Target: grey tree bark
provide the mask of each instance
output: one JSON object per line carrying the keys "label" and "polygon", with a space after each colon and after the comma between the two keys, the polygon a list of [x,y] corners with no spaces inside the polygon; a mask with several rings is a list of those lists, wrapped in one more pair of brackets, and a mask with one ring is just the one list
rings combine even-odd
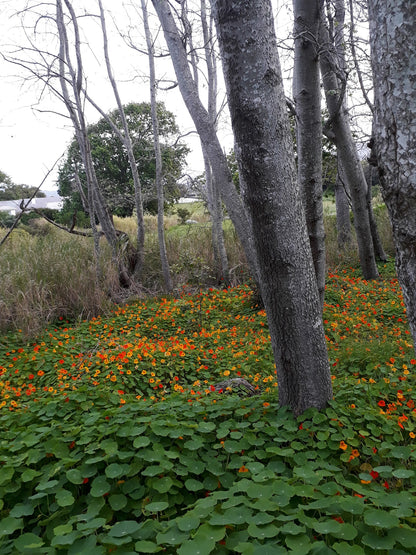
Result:
{"label": "grey tree bark", "polygon": [[145,0],[141,0],[143,19],[147,48],[149,64],[149,78],[152,122],[154,139],[155,161],[155,168],[156,172],[155,179],[157,192],[158,206],[158,213],[157,222],[159,247],[163,277],[164,279],[165,289],[170,293],[173,289],[167,252],[164,228],[164,198],[163,175],[162,160],[159,137],[159,122],[157,114],[157,109],[156,88],[157,88],[154,58],[154,47],[148,20],[147,4]]}
{"label": "grey tree bark", "polygon": [[296,127],[298,166],[298,180],[302,196],[315,270],[319,295],[322,308],[324,301],[326,269],[325,264],[325,234],[323,218],[322,159],[322,135],[321,104],[318,38],[321,0],[293,0],[295,53],[294,58],[293,94],[296,110]]}
{"label": "grey tree bark", "polygon": [[181,93],[209,159],[216,183],[220,190],[222,198],[235,228],[254,278],[258,283],[258,270],[253,238],[249,226],[246,211],[241,199],[233,183],[231,173],[214,127],[207,111],[204,107],[199,97],[197,88],[190,69],[187,57],[187,53],[174,19],[169,3],[165,0],[151,0],[159,18],[170,54]]}
{"label": "grey tree bark", "polygon": [[[229,282],[229,268],[227,254],[225,246],[223,228],[223,218],[221,198],[218,185],[215,179],[215,175],[211,167],[208,155],[203,144],[202,145],[208,196],[208,203],[212,221],[212,237],[214,254],[217,267],[219,268],[221,277],[226,286]],[[213,126],[217,131],[217,120],[218,116],[217,107],[217,73],[216,58],[214,46],[213,25],[212,17],[208,17],[205,0],[201,0],[200,3],[201,11],[200,11],[206,68],[206,78],[208,90],[208,101],[207,110]]]}
{"label": "grey tree bark", "polygon": [[295,173],[293,148],[275,36],[272,7],[270,0],[211,0],[217,28],[234,134],[237,145],[237,158],[245,186],[244,199],[252,225],[259,266],[260,286],[268,318],[273,350],[276,364],[280,405],[289,405],[296,415],[311,407],[323,408],[332,396],[331,382],[318,292],[303,208]]}
{"label": "grey tree bark", "polygon": [[370,39],[374,86],[374,144],[379,170],[381,187],[391,220],[396,250],[396,264],[398,276],[403,292],[410,328],[416,346],[416,98],[415,94],[416,84],[416,36],[415,32],[416,18],[416,4],[407,0],[368,0],[370,28]]}
{"label": "grey tree bark", "polygon": [[378,279],[378,274],[373,245],[366,197],[367,193],[367,186],[363,170],[353,138],[349,122],[347,109],[344,100],[346,84],[345,77],[342,77],[342,68],[338,62],[336,53],[327,28],[322,18],[319,30],[321,49],[320,62],[322,77],[329,117],[327,128],[327,133],[335,143],[344,174],[349,186],[354,216],[354,225],[356,233],[361,268],[365,279]]}
{"label": "grey tree bark", "polygon": [[[90,216],[93,232],[96,228],[94,219],[96,215],[101,225],[104,234],[112,250],[113,257],[118,266],[120,286],[128,287],[131,282],[128,271],[121,257],[118,238],[112,219],[100,190],[92,161],[91,151],[84,114],[84,104],[82,96],[84,75],[81,51],[81,41],[76,14],[70,1],[64,0],[74,32],[76,61],[74,66],[71,58],[68,35],[64,16],[62,0],[56,0],[56,23],[58,32],[59,48],[59,77],[62,93],[62,99],[67,109],[75,131],[85,169],[88,191],[88,200],[90,212]],[[98,238],[95,237],[96,250],[98,247]]]}
{"label": "grey tree bark", "polygon": [[339,161],[338,165],[339,167],[337,173],[335,184],[336,221],[337,223],[337,235],[338,247],[342,250],[346,248],[350,244],[352,239],[350,213],[350,204],[349,195],[347,189],[347,183],[343,180],[341,163]]}
{"label": "grey tree bark", "polygon": [[[110,61],[108,46],[108,39],[105,15],[101,0],[98,0],[100,15],[100,21],[102,30],[104,54],[108,78],[112,87],[123,127],[122,131],[116,128],[117,134],[125,147],[133,179],[135,195],[135,203],[137,223],[137,245],[136,260],[134,272],[136,277],[140,277],[143,266],[144,252],[144,223],[142,201],[141,185],[133,150],[133,146],[127,121],[116,81],[114,77]],[[112,127],[115,127],[113,123]]]}

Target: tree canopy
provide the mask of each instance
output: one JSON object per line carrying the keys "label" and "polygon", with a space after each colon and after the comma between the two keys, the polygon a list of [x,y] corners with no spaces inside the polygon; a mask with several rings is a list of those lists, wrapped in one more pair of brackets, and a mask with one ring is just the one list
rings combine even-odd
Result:
{"label": "tree canopy", "polygon": [[[133,213],[134,203],[134,187],[126,149],[106,118],[102,117],[97,123],[89,125],[88,132],[95,171],[103,194],[113,215],[129,216]],[[154,184],[155,176],[155,158],[153,144],[153,135],[150,104],[142,101],[142,103],[129,103],[124,107],[133,143],[134,154],[141,180],[144,210],[155,212],[157,208],[157,196]],[[166,109],[163,103],[158,103],[158,115],[160,126],[161,148],[166,203],[173,203],[180,195],[179,181],[189,148],[178,140],[178,130],[174,114]],[[65,161],[60,167],[57,182],[60,195],[66,198],[64,210],[72,213],[83,209],[80,192],[76,184],[77,176],[82,187],[86,190],[85,174],[77,141],[74,137],[68,149]],[[117,127],[121,129],[121,123],[119,109],[111,111],[108,115]]]}

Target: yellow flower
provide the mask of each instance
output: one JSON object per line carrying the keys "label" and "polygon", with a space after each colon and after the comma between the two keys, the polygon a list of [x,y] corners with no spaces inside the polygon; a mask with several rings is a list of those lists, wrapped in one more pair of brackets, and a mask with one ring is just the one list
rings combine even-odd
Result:
{"label": "yellow flower", "polygon": [[223,373],[224,376],[229,376],[230,375],[230,371],[229,370],[225,370]]}

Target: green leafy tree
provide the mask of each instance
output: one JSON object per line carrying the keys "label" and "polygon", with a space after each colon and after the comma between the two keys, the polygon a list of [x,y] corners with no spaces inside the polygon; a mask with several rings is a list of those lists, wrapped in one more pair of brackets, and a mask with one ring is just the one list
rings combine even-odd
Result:
{"label": "green leafy tree", "polygon": [[[0,201],[16,200],[18,199],[31,197],[37,189],[37,187],[33,187],[26,185],[15,185],[9,175],[4,172],[0,170]],[[38,191],[35,196],[39,198],[45,197],[45,193]]]}
{"label": "green leafy tree", "polygon": [[[89,126],[88,131],[95,170],[101,189],[113,215],[131,216],[134,208],[134,186],[126,150],[105,118],[101,118],[98,122]],[[124,107],[134,147],[134,153],[139,172],[142,188],[144,209],[153,213],[157,212],[157,197],[155,185],[155,160],[153,144],[151,112],[149,103],[130,103]],[[158,115],[160,126],[161,149],[166,203],[174,203],[180,195],[180,188],[177,182],[182,172],[186,156],[189,150],[186,145],[176,140],[178,130],[174,115],[166,109],[163,103],[158,103]],[[69,216],[83,209],[82,196],[86,190],[85,175],[77,142],[74,138],[68,149],[66,160],[59,169],[58,180],[58,188],[60,195],[66,198],[63,211]],[[118,128],[122,128],[119,109],[108,113]],[[77,186],[77,177],[82,190]]]}

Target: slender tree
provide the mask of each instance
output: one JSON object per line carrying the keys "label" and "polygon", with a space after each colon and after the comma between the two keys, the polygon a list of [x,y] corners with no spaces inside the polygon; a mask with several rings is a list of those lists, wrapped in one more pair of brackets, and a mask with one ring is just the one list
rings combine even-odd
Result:
{"label": "slender tree", "polygon": [[318,38],[321,0],[293,0],[295,52],[294,57],[293,88],[293,94],[296,110],[296,127],[298,166],[298,179],[302,196],[315,270],[321,305],[323,309],[325,286],[325,235],[323,219],[322,158],[322,136],[321,103],[319,62],[319,47]]}
{"label": "slender tree", "polygon": [[217,28],[235,140],[238,147],[236,153],[245,188],[243,194],[252,227],[259,266],[260,287],[268,318],[279,386],[279,403],[290,406],[296,415],[313,406],[322,409],[332,396],[331,382],[318,291],[303,209],[295,173],[293,147],[274,29],[272,6],[270,0],[213,0],[212,5]]}
{"label": "slender tree", "polygon": [[416,82],[416,65],[415,61],[416,43],[415,27],[416,23],[416,5],[408,0],[369,0],[370,42],[374,84],[374,148],[379,170],[381,188],[391,221],[396,250],[396,264],[398,276],[402,289],[411,331],[416,346],[416,98],[415,94]]}
{"label": "slender tree", "polygon": [[199,96],[197,86],[188,61],[185,37],[182,37],[176,24],[172,10],[167,0],[151,0],[159,18],[172,61],[180,90],[184,101],[191,116],[197,131],[206,151],[214,177],[229,215],[235,227],[238,236],[243,248],[254,278],[258,283],[258,271],[255,250],[253,244],[253,239],[245,208],[233,182],[231,173],[228,167],[227,160],[222,148],[212,121]]}
{"label": "slender tree", "polygon": [[343,58],[340,54],[340,45],[342,45],[342,38],[343,16],[340,2],[336,0],[337,16],[336,35],[331,34],[322,17],[319,31],[321,49],[320,62],[322,77],[329,117],[326,127],[326,133],[335,143],[343,171],[343,176],[348,184],[354,216],[354,225],[356,233],[361,267],[365,279],[376,279],[378,275],[373,245],[367,201],[367,186],[362,166],[352,134],[345,99],[347,80],[344,69]]}
{"label": "slender tree", "polygon": [[146,0],[141,0],[143,19],[146,41],[149,65],[149,79],[152,123],[154,140],[155,162],[155,167],[156,171],[155,178],[157,192],[158,208],[157,222],[159,247],[163,277],[166,290],[170,293],[173,289],[166,246],[164,228],[164,199],[163,176],[162,160],[159,136],[159,122],[157,112],[157,104],[156,91],[157,87],[154,57],[154,47],[149,24],[147,6]]}

